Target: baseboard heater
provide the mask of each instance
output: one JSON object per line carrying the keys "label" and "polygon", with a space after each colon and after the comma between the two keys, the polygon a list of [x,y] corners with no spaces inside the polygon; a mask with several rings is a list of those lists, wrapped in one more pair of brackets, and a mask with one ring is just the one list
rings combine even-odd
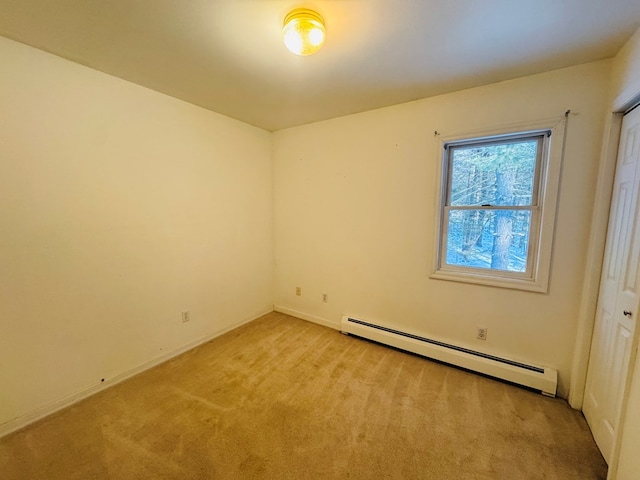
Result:
{"label": "baseboard heater", "polygon": [[540,391],[544,395],[555,397],[557,386],[557,371],[551,368],[537,366],[515,361],[413,334],[343,315],[341,323],[341,332],[371,340],[446,363]]}

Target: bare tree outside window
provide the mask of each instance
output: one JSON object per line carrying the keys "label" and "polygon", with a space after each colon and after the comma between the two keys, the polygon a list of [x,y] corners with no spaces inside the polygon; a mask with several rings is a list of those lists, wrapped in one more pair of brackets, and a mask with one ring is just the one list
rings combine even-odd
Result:
{"label": "bare tree outside window", "polygon": [[536,175],[541,139],[526,138],[498,143],[449,146],[450,174],[447,207],[448,212],[446,263],[452,265],[517,272],[526,272],[532,211],[536,206]]}

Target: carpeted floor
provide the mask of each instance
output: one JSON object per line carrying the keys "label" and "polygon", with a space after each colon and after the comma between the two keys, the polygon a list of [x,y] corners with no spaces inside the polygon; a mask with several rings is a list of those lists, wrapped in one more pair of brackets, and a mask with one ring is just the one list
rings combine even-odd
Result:
{"label": "carpeted floor", "polygon": [[323,327],[274,312],[153,369],[0,440],[0,476],[3,480],[26,479],[66,480],[123,479],[450,479],[515,480],[526,479],[589,480],[606,478],[606,465],[597,449],[582,415],[564,402],[339,333]]}

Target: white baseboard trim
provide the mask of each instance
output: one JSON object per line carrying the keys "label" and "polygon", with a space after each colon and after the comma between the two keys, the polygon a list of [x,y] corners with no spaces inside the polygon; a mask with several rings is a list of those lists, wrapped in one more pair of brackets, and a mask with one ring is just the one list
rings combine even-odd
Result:
{"label": "white baseboard trim", "polygon": [[273,308],[269,307],[260,313],[253,315],[224,328],[203,336],[172,351],[168,352],[108,379],[103,382],[92,385],[78,392],[68,395],[57,400],[4,423],[0,425],[0,438],[19,430],[37,421],[101,391],[111,387],[183,353],[207,342],[273,311]]}
{"label": "white baseboard trim", "polygon": [[291,309],[287,307],[279,305],[274,305],[274,311],[286,314],[321,325],[327,327],[337,330],[340,330],[340,321],[333,321]]}

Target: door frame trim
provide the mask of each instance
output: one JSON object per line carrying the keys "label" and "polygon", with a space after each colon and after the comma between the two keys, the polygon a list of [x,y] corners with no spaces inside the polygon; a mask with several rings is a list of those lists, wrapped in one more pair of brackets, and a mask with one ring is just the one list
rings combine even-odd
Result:
{"label": "door frame trim", "polygon": [[580,303],[568,399],[570,406],[575,409],[582,410],[584,399],[589,358],[594,328],[606,239],[607,235],[618,149],[620,140],[623,112],[614,111],[607,114],[598,171],[597,181],[594,199],[590,231]]}

